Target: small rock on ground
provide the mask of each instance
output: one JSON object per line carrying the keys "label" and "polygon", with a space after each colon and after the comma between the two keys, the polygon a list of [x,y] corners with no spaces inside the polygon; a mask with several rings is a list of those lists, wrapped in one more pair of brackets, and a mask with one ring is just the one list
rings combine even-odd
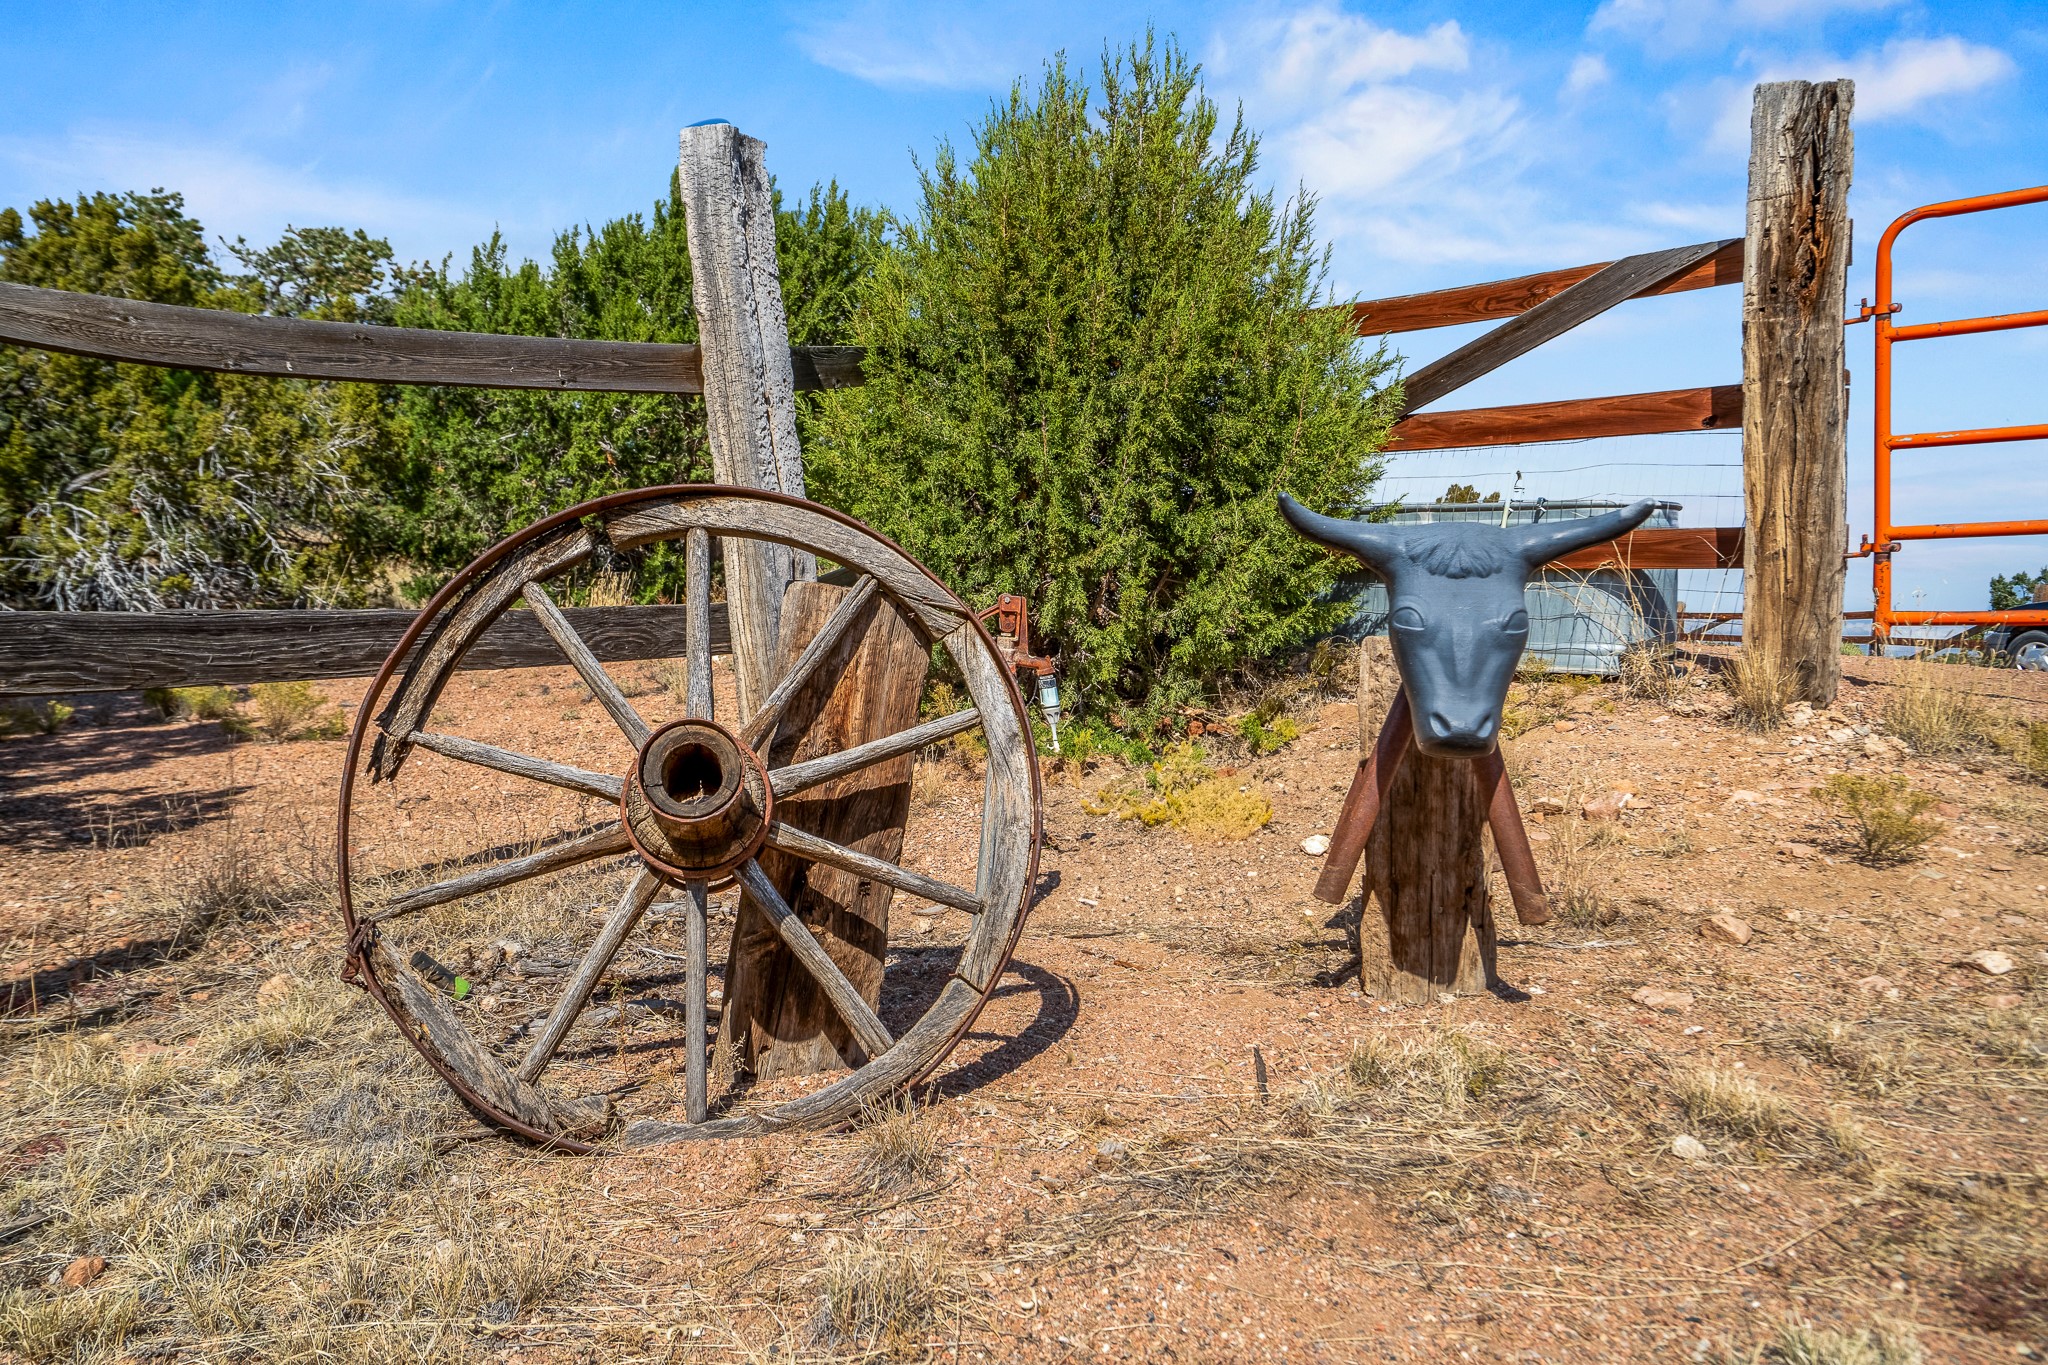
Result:
{"label": "small rock on ground", "polygon": [[1704,1144],[1690,1134],[1679,1134],[1672,1140],[1671,1149],[1673,1154],[1683,1160],[1694,1162],[1706,1159],[1708,1152]]}
{"label": "small rock on ground", "polygon": [[1713,916],[1702,922],[1699,933],[1704,937],[1739,946],[1747,944],[1752,936],[1752,928],[1746,921],[1735,915],[1724,912]]}
{"label": "small rock on ground", "polygon": [[1971,953],[1965,958],[1966,963],[1989,975],[2003,975],[2013,971],[2016,965],[2015,960],[2007,953],[1993,949],[1982,949]]}
{"label": "small rock on ground", "polygon": [[1680,1013],[1690,1008],[1694,1002],[1692,994],[1685,991],[1651,987],[1643,987],[1632,994],[1631,999],[1647,1008],[1668,1013]]}
{"label": "small rock on ground", "polygon": [[1602,796],[1586,802],[1581,806],[1581,814],[1584,819],[1595,821],[1610,821],[1619,820],[1623,810],[1631,801],[1631,794],[1620,790],[1612,790]]}
{"label": "small rock on ground", "polygon": [[81,1256],[69,1263],[61,1273],[61,1282],[65,1287],[78,1288],[91,1284],[105,1271],[107,1263],[105,1258],[97,1256]]}
{"label": "small rock on ground", "polygon": [[1310,836],[1304,840],[1301,846],[1304,853],[1313,856],[1321,856],[1327,852],[1330,846],[1330,838],[1326,835],[1318,833]]}

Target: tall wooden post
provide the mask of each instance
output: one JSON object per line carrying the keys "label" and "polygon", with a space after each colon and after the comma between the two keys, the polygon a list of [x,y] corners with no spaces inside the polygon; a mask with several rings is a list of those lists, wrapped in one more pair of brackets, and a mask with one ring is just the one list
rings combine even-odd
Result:
{"label": "tall wooden post", "polygon": [[[729,123],[711,123],[683,129],[679,162],[714,473],[719,482],[804,496],[803,464],[795,424],[794,381],[775,247],[775,225],[762,141],[744,135]],[[814,557],[761,541],[727,539],[721,542],[734,660],[742,713],[750,716],[773,685],[782,597],[789,583],[816,577]]]}
{"label": "tall wooden post", "polygon": [[1846,505],[1846,382],[1843,323],[1851,239],[1847,203],[1852,167],[1852,81],[1761,83],[1754,95],[1743,301],[1745,551],[1744,648],[1770,653],[1793,680],[1793,698],[1827,706],[1839,688],[1843,587],[1848,534]]}

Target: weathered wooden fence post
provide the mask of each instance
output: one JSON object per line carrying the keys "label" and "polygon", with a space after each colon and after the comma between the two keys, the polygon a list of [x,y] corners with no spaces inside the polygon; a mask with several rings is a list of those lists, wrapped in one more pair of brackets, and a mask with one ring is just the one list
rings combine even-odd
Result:
{"label": "weathered wooden fence post", "polygon": [[[764,143],[723,122],[683,129],[680,162],[714,471],[718,481],[804,496],[804,468],[795,425],[795,381],[779,277]],[[751,892],[743,898],[729,953],[714,1068],[748,1070],[761,1079],[835,1069],[867,1056],[816,978],[795,961],[772,920]],[[780,765],[877,739],[914,724],[930,650],[891,599],[869,589],[867,601],[833,653],[757,746]],[[817,583],[815,557],[760,540],[722,540],[729,624],[742,719],[751,716],[853,589]],[[771,852],[759,856],[763,873],[871,1009],[880,1005],[891,889],[852,873]],[[777,805],[777,821],[887,861],[900,857],[908,811],[912,757],[868,768]]]}
{"label": "weathered wooden fence post", "polygon": [[1754,95],[1743,300],[1745,545],[1744,648],[1772,655],[1792,680],[1793,698],[1829,705],[1839,688],[1847,522],[1846,499],[1846,384],[1843,321],[1851,240],[1847,201],[1853,163],[1851,117],[1853,81],[1761,83]]}
{"label": "weathered wooden fence post", "polygon": [[[708,432],[717,482],[804,496],[803,462],[795,424],[795,385],[776,255],[774,217],[762,141],[746,136],[728,122],[685,127],[680,138],[680,174],[700,341]],[[733,655],[742,712],[751,715],[772,686],[783,592],[791,582],[816,577],[812,556],[762,542],[727,539],[721,543],[732,629]]]}

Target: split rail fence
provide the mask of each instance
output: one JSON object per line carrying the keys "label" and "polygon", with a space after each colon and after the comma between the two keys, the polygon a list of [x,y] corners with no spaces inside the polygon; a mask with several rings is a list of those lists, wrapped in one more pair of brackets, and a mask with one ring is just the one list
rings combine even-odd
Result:
{"label": "split rail fence", "polygon": [[[1805,357],[1746,344],[1742,384],[1442,412],[1420,410],[1625,301],[1740,283],[1745,287],[1745,327],[1779,293],[1770,274],[1795,268],[1772,244],[1791,210],[1758,212],[1759,164],[1800,157],[1814,134],[1797,119],[1764,114],[1766,92],[1817,89],[1796,81],[1759,88],[1747,236],[1659,250],[1614,261],[1351,305],[1359,334],[1375,336],[1483,321],[1501,325],[1405,377],[1406,408],[1387,449],[1402,452],[1744,427],[1746,466],[1774,459],[1775,445],[1755,432],[1761,391],[1785,395],[1787,370],[1809,365]],[[707,390],[707,354],[698,346],[476,334],[261,317],[0,284],[0,343],[176,368],[282,378],[588,392],[702,394]],[[412,615],[404,611],[276,610],[131,613],[0,612],[0,696],[373,675]],[[1646,529],[1564,560],[1572,568],[1740,568],[1750,555],[1745,527]],[[667,657],[682,632],[679,606],[581,608],[572,619],[600,660]],[[470,668],[516,667],[559,662],[552,641],[521,613],[507,613],[464,662]],[[789,347],[786,385],[793,390],[833,389],[862,383],[858,347]],[[779,325],[751,337],[717,335],[711,389],[761,391],[726,376],[735,354],[788,347]],[[716,649],[731,649],[729,624],[722,614],[712,622]],[[748,289],[746,261],[728,263],[734,289]],[[712,430],[714,459],[732,463],[721,429]],[[1847,526],[1820,529],[1846,548]],[[740,483],[776,486],[741,469]],[[1835,638],[1839,638],[1839,575],[1836,571]]]}

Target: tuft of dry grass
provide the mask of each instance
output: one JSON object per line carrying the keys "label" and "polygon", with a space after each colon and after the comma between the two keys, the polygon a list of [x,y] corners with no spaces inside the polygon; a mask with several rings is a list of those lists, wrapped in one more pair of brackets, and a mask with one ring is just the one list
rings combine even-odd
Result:
{"label": "tuft of dry grass", "polygon": [[895,1356],[923,1355],[926,1337],[959,1302],[955,1272],[942,1245],[932,1240],[896,1241],[872,1234],[842,1243],[829,1254],[815,1277],[820,1302],[811,1332],[817,1343],[830,1347],[869,1345]]}
{"label": "tuft of dry grass", "polygon": [[1927,1358],[1910,1324],[1883,1323],[1859,1332],[1840,1332],[1819,1328],[1810,1323],[1793,1320],[1781,1325],[1774,1343],[1759,1358],[1785,1365],[1922,1365]]}
{"label": "tuft of dry grass", "polygon": [[670,703],[677,707],[686,707],[688,698],[688,677],[687,660],[671,658],[659,661],[652,667],[652,675],[656,683],[665,693]]}
{"label": "tuft of dry grass", "polygon": [[943,1167],[942,1147],[935,1122],[906,1094],[893,1101],[869,1101],[863,1105],[861,1122],[854,1133],[858,1154],[857,1175],[875,1189],[894,1188],[931,1180]]}
{"label": "tuft of dry grass", "polygon": [[1762,733],[1775,731],[1782,725],[1786,708],[1793,698],[1796,679],[1773,652],[1763,649],[1744,646],[1723,675],[1723,681],[1735,702],[1730,715],[1738,726]]}
{"label": "tuft of dry grass", "polygon": [[1714,1130],[1736,1138],[1775,1143],[1785,1139],[1793,1123],[1791,1110],[1783,1099],[1762,1089],[1752,1078],[1734,1072],[1708,1068],[1678,1074],[1673,1087],[1689,1120],[1704,1129]]}
{"label": "tuft of dry grass", "polygon": [[1919,1068],[1919,1049],[1913,1038],[1892,1032],[1884,1033],[1843,1022],[1809,1026],[1795,1036],[1794,1045],[1801,1051],[1836,1068],[1857,1085],[1881,1096],[1904,1087]]}
{"label": "tuft of dry grass", "polygon": [[1814,789],[1813,798],[1846,818],[1854,829],[1859,858],[1873,864],[1890,864],[1909,860],[1942,829],[1939,822],[1927,816],[1937,803],[1934,795],[1911,788],[1903,776],[1869,776],[1852,773],[1837,773]]}
{"label": "tuft of dry grass", "polygon": [[1455,1199],[1481,1198],[1485,1184],[1471,1184],[1475,1161],[1509,1143],[1540,1113],[1582,1105],[1589,1111],[1608,1102],[1579,1088],[1568,1095],[1537,1089],[1512,1056],[1459,1028],[1432,1027],[1369,1036],[1354,1046],[1342,1068],[1309,1078],[1287,1101],[1260,1105],[1251,1123],[1239,1112],[1117,1143],[1113,1156],[1098,1162],[1097,1180],[1112,1191],[1046,1234],[1056,1246],[1099,1240],[1122,1233],[1155,1234],[1162,1217],[1218,1212],[1268,1191],[1333,1181],[1422,1194],[1425,1203]]}
{"label": "tuft of dry grass", "polygon": [[1923,755],[1945,755],[1978,751],[1994,747],[2003,727],[1987,707],[1962,685],[1967,671],[1954,665],[1919,662],[1899,665],[1904,678],[1890,687],[1881,719],[1887,732]]}
{"label": "tuft of dry grass", "polygon": [[1674,650],[1660,641],[1646,640],[1629,644],[1619,656],[1616,682],[1623,695],[1636,700],[1668,702],[1680,693],[1682,681]]}

